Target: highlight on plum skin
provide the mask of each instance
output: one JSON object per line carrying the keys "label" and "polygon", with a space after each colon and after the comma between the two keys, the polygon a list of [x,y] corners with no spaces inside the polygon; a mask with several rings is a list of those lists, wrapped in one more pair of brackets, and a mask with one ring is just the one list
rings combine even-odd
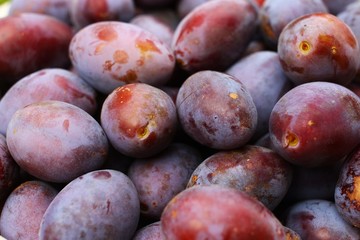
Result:
{"label": "highlight on plum skin", "polygon": [[137,158],[143,158],[152,156],[164,150],[171,142],[175,135],[177,128],[177,116],[175,104],[169,95],[160,89],[144,83],[135,83],[131,84],[127,84],[114,90],[111,94],[108,95],[103,104],[101,111],[101,125],[106,133],[110,142],[115,149],[124,155]]}

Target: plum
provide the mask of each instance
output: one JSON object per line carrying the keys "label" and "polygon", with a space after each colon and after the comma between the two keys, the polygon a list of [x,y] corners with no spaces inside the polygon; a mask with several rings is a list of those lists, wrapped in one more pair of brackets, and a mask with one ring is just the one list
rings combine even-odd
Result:
{"label": "plum", "polygon": [[165,238],[163,235],[161,228],[161,223],[160,221],[156,221],[141,228],[136,231],[132,240],[165,240]]}
{"label": "plum", "polygon": [[183,69],[192,73],[202,70],[208,70],[223,71],[242,56],[257,27],[257,12],[254,6],[246,0],[213,0],[203,3],[194,9],[182,19],[176,28],[173,39],[172,46],[178,66]]}
{"label": "plum", "polygon": [[59,68],[46,68],[34,72],[24,77],[11,86],[0,101],[0,133],[5,134],[9,122],[15,111],[24,107],[29,104],[45,100],[55,100],[67,102],[80,107],[91,115],[93,115],[97,108],[97,94],[95,90],[81,78],[71,71]]}
{"label": "plum", "polygon": [[10,6],[9,11],[9,15],[14,15],[25,12],[33,13],[37,13],[44,14],[52,16],[65,23],[70,25],[71,21],[70,22],[70,17],[68,5],[68,0],[29,0],[25,1],[21,0],[12,0]]}
{"label": "plum", "polygon": [[358,70],[360,61],[360,51],[358,42],[355,35],[348,25],[337,17],[328,13],[314,13],[304,15],[293,20],[284,27],[278,39],[278,52],[282,67],[286,75],[297,85],[309,82],[318,81],[334,82],[343,85],[349,84],[354,78]]}
{"label": "plum", "polygon": [[360,146],[357,146],[352,153],[347,156],[343,165],[340,170],[340,175],[338,179],[336,184],[334,196],[335,200],[335,204],[338,211],[345,220],[354,226],[360,228],[360,197],[358,193],[360,185],[358,185],[360,173],[359,169],[360,163]]}
{"label": "plum", "polygon": [[0,70],[1,80],[0,85],[5,85],[9,87],[21,78],[37,70],[48,67],[58,67],[65,68],[70,65],[68,53],[68,48],[73,34],[70,26],[52,16],[35,13],[21,13],[14,16],[8,16],[0,19],[0,54],[1,58],[0,65]]}
{"label": "plum", "polygon": [[161,227],[165,238],[174,240],[181,239],[250,239],[254,240],[259,239],[285,239],[285,230],[280,222],[261,202],[241,191],[232,188],[222,187],[218,185],[209,185],[207,186],[195,186],[182,191],[171,200],[163,211],[161,218]]}
{"label": "plum", "polygon": [[297,18],[307,14],[318,12],[329,12],[322,0],[294,0],[290,1],[276,0],[266,0],[260,9],[259,13],[260,29],[261,34],[265,42],[270,48],[275,49],[277,48],[278,40],[280,34],[283,29],[288,23]]}
{"label": "plum", "polygon": [[13,190],[6,200],[0,218],[0,229],[1,235],[8,239],[31,239],[35,240],[38,239],[38,233],[41,221],[45,212],[49,205],[58,193],[56,189],[47,183],[38,180],[36,181],[26,181]]}
{"label": "plum", "polygon": [[193,74],[182,84],[177,95],[176,104],[179,120],[183,130],[192,138],[201,144],[208,147],[216,149],[233,149],[245,145],[251,138],[256,130],[257,118],[257,110],[249,91],[246,88],[239,80],[232,76],[218,71],[204,70]]}
{"label": "plum", "polygon": [[150,158],[142,159],[135,159],[129,168],[128,175],[133,182],[138,191],[142,216],[153,219],[159,220],[162,212],[167,203],[179,192],[186,188],[186,185],[192,173],[202,160],[200,153],[197,149],[183,143],[173,143],[159,154],[156,155]]}
{"label": "plum", "polygon": [[130,240],[136,230],[139,219],[140,212],[139,201],[136,189],[134,185],[126,175],[116,170],[97,170],[88,172],[71,181],[60,191],[50,204],[44,214],[40,225],[39,236],[39,240],[54,239],[117,239]]}
{"label": "plum", "polygon": [[272,150],[263,147],[251,145],[247,145],[239,149],[230,151],[224,151],[218,152],[205,159],[193,172],[189,181],[187,187],[192,187],[198,185],[209,185],[214,184],[237,189],[247,193],[249,195],[254,197],[261,202],[272,211],[280,203],[287,192],[292,180],[292,166]]}
{"label": "plum", "polygon": [[70,17],[71,22],[74,26],[76,30],[79,30],[86,26],[96,22],[105,21],[122,21],[126,22],[130,20],[135,14],[135,6],[133,0],[83,0],[68,0],[68,9]]}
{"label": "plum", "polygon": [[360,230],[354,227],[343,219],[336,209],[335,205],[332,201],[313,199],[312,200],[300,201],[289,207],[289,208],[284,221],[284,225],[299,234],[302,240],[312,240],[317,239],[321,240],[330,239],[342,240],[353,239],[359,239],[360,235]]}
{"label": "plum", "polygon": [[59,101],[49,100],[35,103],[29,105],[16,111],[10,120],[7,130],[6,139],[10,154],[21,168],[30,174],[42,180],[54,182],[65,183],[89,171],[98,169],[104,162],[108,153],[108,140],[103,130],[98,122],[90,115],[82,109],[71,104]]}
{"label": "plum", "polygon": [[177,118],[176,107],[170,96],[160,89],[144,83],[133,83],[119,87],[109,94],[102,105],[100,118],[101,124],[112,146],[121,153],[127,156],[139,158],[143,158],[152,156],[164,150],[171,142],[176,132],[177,126]]}
{"label": "plum", "polygon": [[170,48],[154,34],[133,24],[117,21],[102,21],[87,26],[78,31],[72,39],[69,48],[69,52],[70,58],[75,70],[80,76],[97,90],[107,95],[117,88],[126,84],[139,82],[157,86],[163,85],[169,81],[175,66],[175,62],[174,55]]}
{"label": "plum", "polygon": [[250,93],[255,105],[257,109],[258,117],[256,130],[252,138],[255,140],[268,132],[268,125],[270,114],[274,106],[281,96],[292,88],[293,86],[292,82],[286,77],[281,66],[278,54],[276,52],[264,50],[266,51],[259,51],[242,58],[230,67],[230,68],[224,72],[233,76],[243,84]]}
{"label": "plum", "polygon": [[328,9],[330,13],[334,14],[335,15],[339,13],[344,10],[347,6],[357,1],[358,0],[322,0]]}
{"label": "plum", "polygon": [[296,165],[308,167],[313,167],[329,165],[339,163],[343,157],[353,150],[359,142],[360,121],[360,98],[353,92],[344,86],[334,83],[320,81],[302,84],[288,91],[275,105],[271,113],[269,121],[269,130],[271,141],[275,150],[284,158]]}

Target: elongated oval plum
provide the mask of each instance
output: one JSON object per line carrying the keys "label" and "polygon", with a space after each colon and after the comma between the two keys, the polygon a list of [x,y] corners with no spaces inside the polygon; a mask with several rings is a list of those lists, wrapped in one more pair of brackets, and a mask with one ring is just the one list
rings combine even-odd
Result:
{"label": "elongated oval plum", "polygon": [[116,88],[126,84],[139,82],[157,86],[163,85],[169,81],[175,66],[174,54],[166,44],[159,40],[159,38],[154,34],[133,24],[117,21],[102,21],[87,26],[78,31],[72,39],[69,49],[70,58],[75,69],[80,76],[97,90],[103,93],[108,94]]}
{"label": "elongated oval plum", "polygon": [[6,200],[0,218],[0,229],[1,235],[8,239],[37,239],[41,221],[45,212],[49,205],[58,193],[56,189],[47,183],[36,180],[31,181],[26,181],[13,190]]}
{"label": "elongated oval plum", "polygon": [[325,200],[311,199],[312,200],[300,201],[290,206],[287,211],[284,221],[285,226],[299,234],[302,240],[323,239],[337,239],[341,240],[352,239],[359,239],[360,235],[360,230],[345,221],[338,212],[335,206],[334,202]]}
{"label": "elongated oval plum", "polygon": [[103,104],[101,110],[100,122],[110,142],[115,149],[124,155],[137,158],[141,158],[150,157],[160,152],[169,146],[177,130],[177,119],[176,108],[174,103],[170,96],[160,89],[144,83],[134,83],[132,84],[127,84],[114,90],[111,94],[108,95]]}
{"label": "elongated oval plum", "polygon": [[360,177],[360,148],[358,145],[351,154],[348,155],[343,165],[340,170],[340,175],[337,181],[334,194],[335,204],[338,211],[345,220],[352,225],[358,228],[360,227],[360,197],[358,193],[360,187],[359,183]]}
{"label": "elongated oval plum", "polygon": [[172,47],[175,53],[175,57],[179,67],[185,70],[193,73],[200,70],[212,70],[221,71],[227,68],[243,54],[255,31],[257,26],[257,12],[255,7],[249,2],[245,0],[214,0],[203,3],[194,9],[181,20],[176,29],[173,38]]}
{"label": "elongated oval plum", "polygon": [[25,12],[36,13],[44,14],[52,16],[56,18],[65,23],[70,25],[70,17],[68,5],[68,0],[29,0],[25,1],[21,0],[12,0],[10,6],[9,11],[9,15],[14,15]]}
{"label": "elongated oval plum", "polygon": [[5,134],[9,122],[13,114],[18,110],[32,103],[47,100],[55,100],[67,102],[77,106],[81,108],[93,116],[97,108],[97,93],[91,86],[73,72],[59,68],[46,68],[34,72],[24,77],[11,86],[0,101],[0,133]]}
{"label": "elongated oval plum", "polygon": [[350,27],[337,17],[327,13],[312,13],[296,18],[285,26],[279,37],[278,46],[278,52],[282,66],[286,75],[297,85],[308,82],[317,81],[324,81],[337,83],[343,85],[349,84],[355,77],[359,67],[360,59],[360,51],[357,39]]}
{"label": "elongated oval plum", "polygon": [[5,82],[5,85],[10,86],[23,77],[37,70],[48,67],[60,67],[64,68],[69,66],[70,62],[68,54],[68,48],[73,34],[70,26],[53,17],[47,15],[35,13],[21,13],[14,16],[8,16],[0,19],[0,57],[1,55],[0,66],[1,84]]}
{"label": "elongated oval plum", "polygon": [[133,182],[138,191],[140,202],[141,211],[142,215],[151,219],[159,220],[162,212],[167,203],[178,193],[185,189],[188,181],[192,173],[202,160],[200,153],[197,149],[182,143],[173,143],[160,153],[152,157],[144,159],[135,159],[128,169],[128,176]]}
{"label": "elongated oval plum", "polygon": [[327,13],[328,9],[327,8],[322,0],[294,0],[290,1],[276,0],[266,0],[260,9],[259,14],[259,26],[261,34],[267,45],[271,48],[276,50],[279,36],[283,29],[287,24],[293,20],[306,14],[321,12]]}
{"label": "elongated oval plum", "polygon": [[223,187],[216,185],[210,185],[208,186],[196,186],[189,188],[181,192],[172,199],[165,208],[161,218],[161,227],[166,239],[178,240],[187,239],[262,239],[285,239],[285,234],[283,226],[273,213],[257,200],[243,192],[232,188]]}
{"label": "elongated oval plum", "polygon": [[130,179],[124,174],[117,170],[102,170],[92,171],[80,176],[69,183],[63,188],[53,200],[45,212],[40,225],[39,236],[39,240],[54,239],[82,239],[86,240],[101,239],[119,239],[130,240],[136,229],[139,220],[140,212],[139,201],[136,189]]}
{"label": "elongated oval plum", "polygon": [[135,14],[135,6],[133,0],[83,0],[68,0],[68,9],[69,13],[70,21],[74,26],[77,31],[84,27],[93,23],[104,21],[122,21],[126,22],[130,20]]}
{"label": "elongated oval plum", "polygon": [[360,98],[353,92],[345,87],[338,84],[327,82],[313,82],[300,85],[287,92],[275,105],[271,113],[269,123],[269,129],[271,141],[273,146],[276,151],[287,160],[297,165],[308,167],[315,167],[335,164],[339,162],[356,147],[360,140],[359,132],[360,130]]}
{"label": "elongated oval plum", "polygon": [[242,191],[254,197],[261,202],[272,211],[280,203],[287,192],[292,180],[292,166],[276,153],[272,150],[263,147],[251,145],[247,145],[236,150],[218,152],[205,159],[193,172],[188,183],[187,187],[192,187],[198,185],[209,185],[214,184],[237,189]]}
{"label": "elongated oval plum", "polygon": [[98,122],[90,115],[82,109],[71,104],[59,101],[50,100],[31,104],[16,111],[10,121],[7,130],[6,139],[9,150],[14,159],[22,169],[41,180],[62,183],[66,183],[83,174],[101,167],[107,157],[108,151],[108,140],[103,130]]}
{"label": "elongated oval plum", "polygon": [[179,120],[184,131],[192,138],[203,145],[216,149],[233,149],[244,145],[250,140],[256,130],[257,118],[257,112],[256,107],[250,94],[246,87],[239,80],[232,76],[221,72],[206,70],[192,74],[181,86],[177,95],[176,104]]}

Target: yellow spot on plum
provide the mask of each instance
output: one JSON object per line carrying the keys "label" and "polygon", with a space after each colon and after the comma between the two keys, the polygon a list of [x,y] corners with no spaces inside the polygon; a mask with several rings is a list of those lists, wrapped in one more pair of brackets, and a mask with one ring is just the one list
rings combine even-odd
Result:
{"label": "yellow spot on plum", "polygon": [[177,216],[177,211],[173,210],[171,213],[171,217],[174,218],[178,217]]}
{"label": "yellow spot on plum", "polygon": [[308,126],[312,126],[316,123],[314,121],[310,120],[309,120],[307,124]]}
{"label": "yellow spot on plum", "polygon": [[285,148],[290,147],[296,147],[299,143],[299,139],[297,135],[291,132],[287,132],[285,135],[284,140],[284,146]]}
{"label": "yellow spot on plum", "polygon": [[336,53],[337,55],[337,50],[336,46],[332,46],[331,49],[331,54],[335,55]]}
{"label": "yellow spot on plum", "polygon": [[354,176],[353,179],[353,191],[351,192],[347,192],[347,195],[350,200],[353,201],[359,202],[360,200],[360,176]]}
{"label": "yellow spot on plum", "polygon": [[233,99],[237,99],[238,98],[238,94],[236,93],[230,93],[229,96]]}
{"label": "yellow spot on plum", "polygon": [[116,63],[123,64],[128,62],[128,57],[129,59],[128,53],[127,55],[126,51],[120,50],[116,50],[113,55],[113,59]]}
{"label": "yellow spot on plum", "polygon": [[307,41],[302,41],[301,43],[300,41],[299,48],[300,52],[304,55],[306,55],[310,52],[311,48],[312,48],[310,43]]}

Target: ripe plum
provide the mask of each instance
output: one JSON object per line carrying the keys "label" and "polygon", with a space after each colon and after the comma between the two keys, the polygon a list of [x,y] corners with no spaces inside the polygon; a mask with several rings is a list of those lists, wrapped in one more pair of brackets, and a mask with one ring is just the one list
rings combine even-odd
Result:
{"label": "ripe plum", "polygon": [[121,153],[127,156],[139,158],[150,157],[164,150],[171,142],[176,132],[177,124],[177,119],[176,108],[174,103],[170,96],[160,89],[144,83],[134,83],[132,84],[127,84],[114,90],[111,94],[108,95],[103,104],[101,111],[101,124],[114,148]]}
{"label": "ripe plum", "polygon": [[158,221],[147,225],[137,230],[132,240],[165,240],[165,238],[163,235],[161,228],[161,223],[162,222]]}
{"label": "ripe plum", "polygon": [[204,3],[195,8],[180,21],[175,30],[172,45],[177,63],[180,68],[193,73],[200,70],[210,70],[221,71],[227,68],[239,58],[243,54],[255,31],[257,26],[257,12],[254,6],[246,0],[213,0]]}
{"label": "ripe plum", "polygon": [[21,168],[30,174],[42,180],[47,181],[65,183],[85,173],[99,168],[104,162],[108,153],[108,141],[104,132],[99,123],[90,115],[80,108],[65,102],[49,100],[31,104],[21,109],[17,110],[11,119],[7,129],[6,140],[10,153]]}
{"label": "ripe plum", "polygon": [[99,91],[103,93],[108,94],[118,87],[130,83],[140,82],[158,86],[163,85],[170,79],[175,66],[174,54],[167,45],[160,40],[156,35],[148,31],[133,24],[117,21],[102,21],[86,26],[76,33],[70,44],[69,52],[72,63],[77,73],[86,81]]}
{"label": "ripe plum", "polygon": [[270,210],[267,209],[261,202],[241,191],[232,188],[222,187],[218,185],[209,185],[207,186],[195,186],[182,191],[171,200],[163,211],[161,219],[161,227],[166,239],[178,240],[183,239],[250,239],[254,240],[259,239],[285,239],[285,232],[283,226]]}
{"label": "ripe plum", "polygon": [[233,149],[245,145],[251,138],[256,130],[257,118],[257,110],[249,91],[245,87],[239,80],[232,76],[221,72],[206,70],[192,74],[181,86],[177,95],[176,104],[179,120],[184,131],[190,136],[198,142],[206,146],[217,149]]}
{"label": "ripe plum", "polygon": [[139,219],[140,212],[139,201],[135,186],[127,176],[119,171],[111,170],[98,170],[96,171],[91,171],[73,180],[64,187],[53,200],[45,212],[40,226],[39,235],[39,240],[52,239],[87,239],[91,240],[96,239],[117,239],[130,240],[136,230]]}
{"label": "ripe plum", "polygon": [[273,151],[264,147],[248,145],[237,150],[217,152],[206,159],[193,171],[187,187],[191,187],[197,185],[209,185],[214,184],[237,189],[247,193],[249,195],[254,197],[261,202],[272,211],[280,203],[287,192],[292,180],[292,166]]}
{"label": "ripe plum", "polygon": [[55,100],[67,102],[80,107],[91,115],[95,113],[97,106],[96,91],[83,80],[74,73],[64,69],[56,68],[48,68],[46,69],[38,70],[24,77],[11,86],[0,101],[0,133],[5,134],[9,122],[12,116],[17,110],[22,108],[29,104],[46,100]]}
{"label": "ripe plum", "polygon": [[0,218],[0,229],[1,235],[8,239],[31,239],[35,240],[38,239],[38,233],[41,221],[46,210],[53,199],[54,199],[58,192],[53,186],[41,181],[28,181],[23,183],[13,190],[6,200]]}
{"label": "ripe plum", "polygon": [[360,54],[359,45],[355,35],[348,25],[337,17],[328,13],[314,13],[304,15],[295,19],[286,25],[279,36],[278,45],[278,52],[282,66],[286,75],[297,85],[308,82],[319,81],[333,82],[343,85],[349,84],[355,77],[359,67],[360,59]]}
{"label": "ripe plum", "polygon": [[352,91],[338,84],[327,82],[312,82],[299,85],[286,93],[275,105],[271,113],[269,123],[269,130],[271,141],[275,150],[287,160],[297,165],[308,167],[312,167],[330,165],[340,162],[344,156],[354,149],[359,142],[360,120],[360,98]]}

